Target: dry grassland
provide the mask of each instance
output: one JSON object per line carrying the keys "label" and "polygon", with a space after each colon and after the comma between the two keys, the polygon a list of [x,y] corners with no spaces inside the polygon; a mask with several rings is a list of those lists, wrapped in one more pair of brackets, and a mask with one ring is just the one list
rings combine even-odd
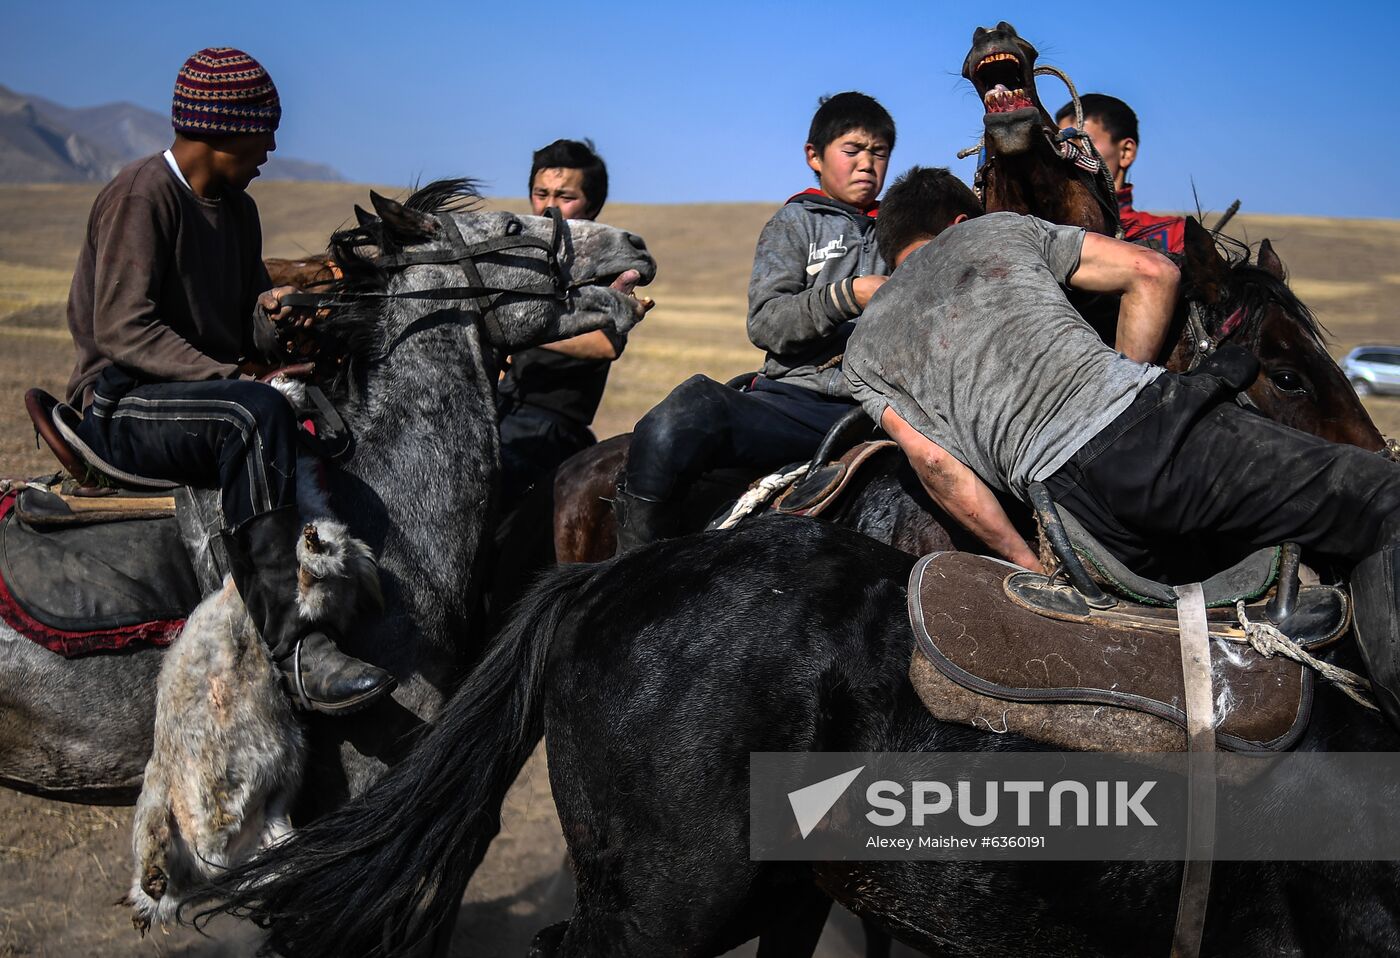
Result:
{"label": "dry grassland", "polygon": [[[744,333],[746,287],[754,242],[773,207],[761,204],[644,206],[610,204],[606,221],[644,235],[661,268],[649,292],[659,303],[616,364],[596,427],[600,437],[622,432],[684,377],[698,371],[722,379],[756,367],[761,358]],[[228,928],[214,943],[185,932],[138,941],[113,901],[125,890],[129,810],[55,805],[0,790],[0,955],[235,955],[252,953],[248,933]],[[32,384],[61,393],[72,361],[62,308],[96,186],[0,186],[0,475],[30,474],[52,468],[46,453],[35,449],[20,398]],[[1254,242],[1269,236],[1291,270],[1293,286],[1332,332],[1335,356],[1362,342],[1400,340],[1400,222],[1240,216],[1231,231]],[[571,896],[542,758],[536,755],[511,794],[503,829],[471,890],[457,930],[458,952],[486,956],[523,954],[532,931],[567,915]],[[357,185],[271,183],[255,185],[269,256],[291,257],[320,250],[332,229],[352,219],[352,203],[367,205],[367,187]],[[858,955],[858,935],[846,921],[827,933],[823,956]],[[1383,432],[1400,434],[1400,400],[1377,399],[1368,403]]]}

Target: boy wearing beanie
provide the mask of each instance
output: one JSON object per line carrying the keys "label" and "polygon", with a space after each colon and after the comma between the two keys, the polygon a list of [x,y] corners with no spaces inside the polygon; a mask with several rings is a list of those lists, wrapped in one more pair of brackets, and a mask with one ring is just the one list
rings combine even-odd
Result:
{"label": "boy wearing beanie", "polygon": [[297,422],[281,392],[257,378],[270,371],[259,345],[275,342],[269,319],[281,319],[290,311],[278,304],[290,287],[268,290],[257,208],[245,190],[273,149],[282,110],[273,81],[255,58],[232,48],[208,48],[189,57],[177,76],[172,112],[175,141],[170,149],[127,166],[100,192],[92,209],[69,296],[68,320],[77,356],[66,399],[83,413],[80,435],[104,461],[139,476],[221,488],[230,567],[247,609],[301,708],[340,714],[362,708],[394,687],[393,676],[341,652],[325,631],[301,622],[295,606],[295,541],[300,529],[295,497]]}

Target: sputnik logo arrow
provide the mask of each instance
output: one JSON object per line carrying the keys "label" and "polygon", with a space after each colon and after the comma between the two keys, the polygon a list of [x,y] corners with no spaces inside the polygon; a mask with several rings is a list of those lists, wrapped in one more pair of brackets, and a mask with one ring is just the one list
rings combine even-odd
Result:
{"label": "sputnik logo arrow", "polygon": [[866,766],[862,766],[789,793],[788,798],[801,833],[804,840],[817,826]]}

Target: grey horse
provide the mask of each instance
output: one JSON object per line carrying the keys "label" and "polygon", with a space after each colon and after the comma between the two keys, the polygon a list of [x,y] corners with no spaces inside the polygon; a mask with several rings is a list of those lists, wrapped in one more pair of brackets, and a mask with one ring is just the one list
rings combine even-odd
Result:
{"label": "grey horse", "polygon": [[[400,679],[393,698],[355,717],[308,722],[313,753],[304,792],[315,811],[361,791],[401,754],[416,728],[434,719],[454,686],[485,644],[480,606],[483,533],[492,524],[500,452],[494,408],[497,354],[606,327],[626,332],[646,311],[630,289],[655,277],[655,264],[640,237],[602,224],[573,220],[558,234],[551,219],[475,210],[476,192],[468,180],[431,183],[401,204],[372,194],[378,218],[359,211],[360,225],[332,236],[332,258],[344,272],[338,304],[314,327],[324,349],[341,361],[326,389],[355,438],[351,456],[327,473],[332,505],[357,537],[369,543],[379,558],[386,610],[381,618],[363,623],[347,636],[349,651],[390,670]],[[83,802],[128,803],[135,800],[151,745],[159,649],[62,659],[0,623],[0,784],[47,797]],[[453,262],[385,268],[420,253],[521,236],[541,240],[539,247],[489,252],[476,260],[481,285],[509,291],[481,299],[466,299],[464,270]],[[535,292],[553,282],[556,296]],[[543,249],[558,241],[557,259]]]}

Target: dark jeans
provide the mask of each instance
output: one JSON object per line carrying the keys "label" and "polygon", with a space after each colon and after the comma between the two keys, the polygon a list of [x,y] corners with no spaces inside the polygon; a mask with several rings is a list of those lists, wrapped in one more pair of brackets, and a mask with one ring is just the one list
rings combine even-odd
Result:
{"label": "dark jeans", "polygon": [[641,419],[634,431],[626,469],[625,488],[630,494],[655,501],[671,501],[683,495],[691,483],[707,470],[742,465],[769,468],[807,460],[813,455],[829,428],[854,405],[852,401],[831,398],[816,392],[758,376],[748,392],[738,391],[699,374],[682,383]]}
{"label": "dark jeans", "polygon": [[597,439],[588,428],[572,420],[528,405],[518,404],[508,407],[499,420],[502,468],[501,483],[501,510],[504,515],[526,496],[535,485],[550,478],[561,463],[574,454],[595,444]]}
{"label": "dark jeans", "polygon": [[1349,565],[1400,540],[1400,465],[1354,446],[1332,443],[1266,419],[1233,403],[1233,390],[1217,376],[1164,373],[1138,396],[1134,403],[1045,481],[1048,491],[1128,566],[1145,574],[1159,574],[1162,552],[1186,543],[1201,558],[1206,550],[1231,553],[1291,541]]}
{"label": "dark jeans", "polygon": [[291,406],[273,386],[250,381],[226,380],[140,384],[115,367],[108,367],[97,380],[93,401],[85,411],[79,434],[99,456],[122,470],[141,476],[200,486],[218,486],[222,491],[222,512],[230,529],[250,518],[296,502],[295,477],[298,427]]}

